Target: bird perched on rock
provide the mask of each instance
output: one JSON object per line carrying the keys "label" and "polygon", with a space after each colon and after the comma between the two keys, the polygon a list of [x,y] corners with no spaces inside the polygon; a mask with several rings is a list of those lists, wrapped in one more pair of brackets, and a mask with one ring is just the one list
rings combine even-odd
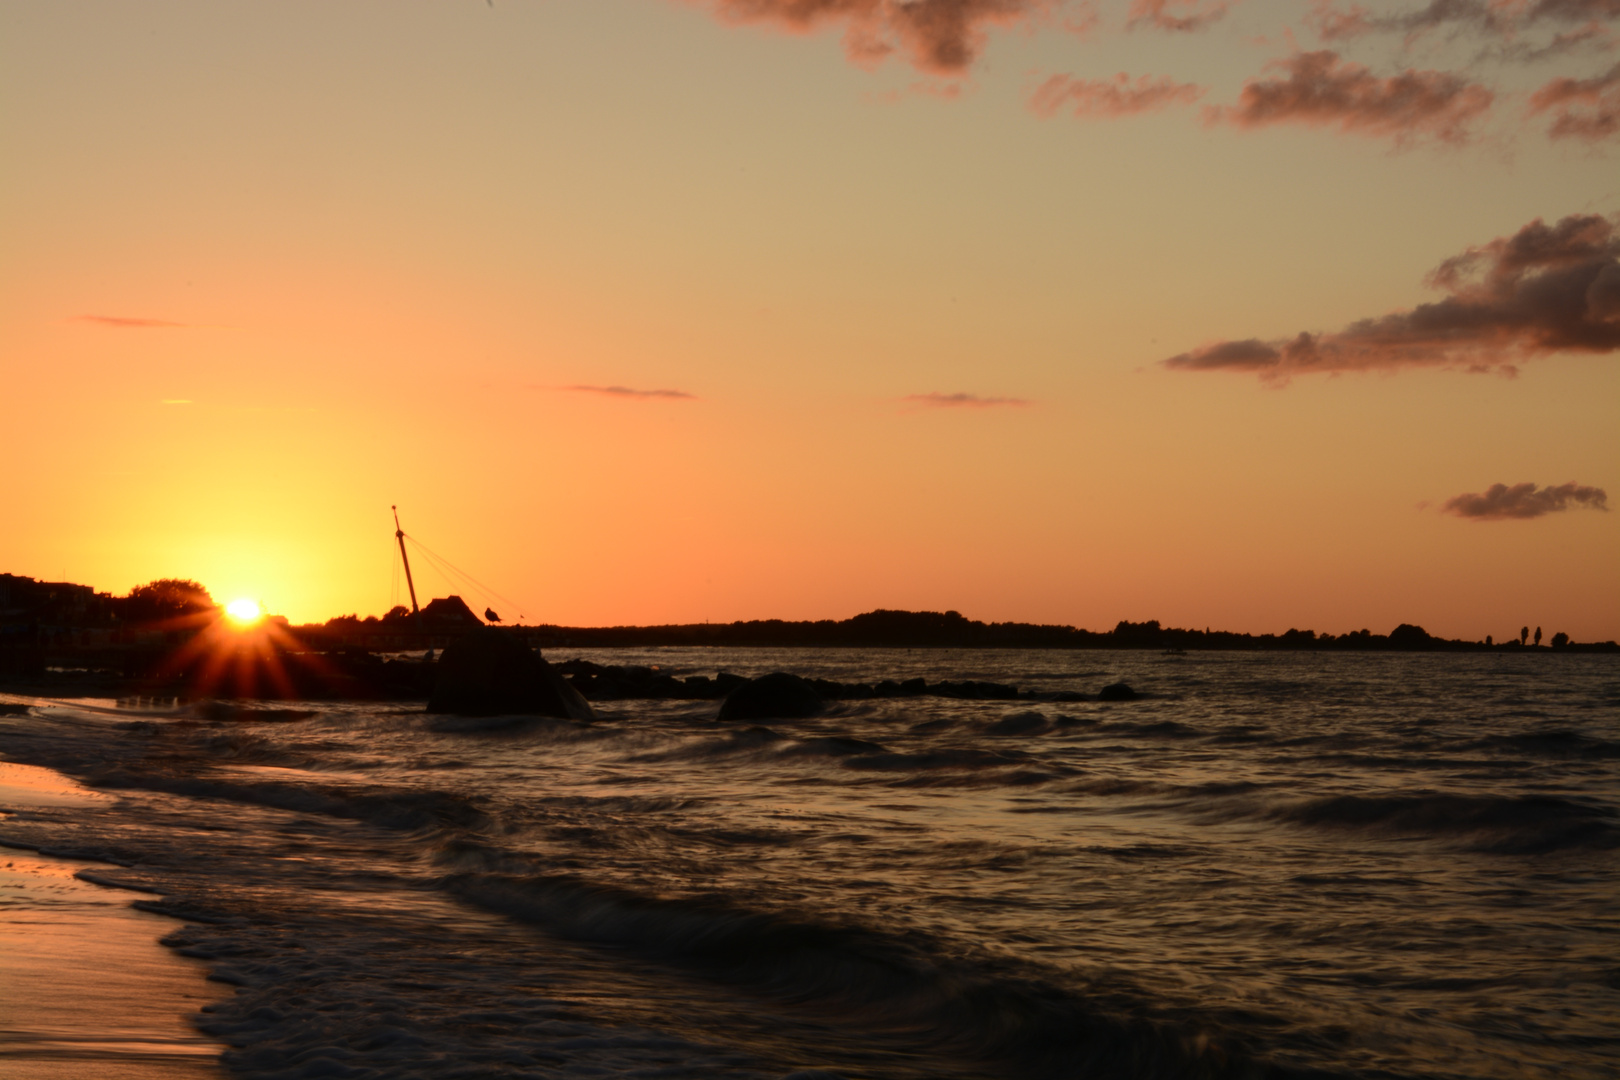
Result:
{"label": "bird perched on rock", "polygon": [[497,623],[501,621],[500,616],[491,608],[486,607],[486,610],[484,616],[486,620],[493,623]]}

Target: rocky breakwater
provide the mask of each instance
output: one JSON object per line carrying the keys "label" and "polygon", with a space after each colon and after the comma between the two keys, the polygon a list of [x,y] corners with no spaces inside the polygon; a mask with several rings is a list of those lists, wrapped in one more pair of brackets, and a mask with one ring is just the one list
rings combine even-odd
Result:
{"label": "rocky breakwater", "polygon": [[[653,667],[604,665],[576,658],[554,666],[584,698],[594,701],[647,699],[721,700],[752,680],[722,670],[712,677],[705,675],[676,676]],[[800,679],[824,701],[857,700],[928,695],[979,700],[1016,700],[1023,696],[1015,686],[985,681],[970,680],[929,682],[919,677],[902,681],[882,680],[876,683],[843,683],[822,679]]]}

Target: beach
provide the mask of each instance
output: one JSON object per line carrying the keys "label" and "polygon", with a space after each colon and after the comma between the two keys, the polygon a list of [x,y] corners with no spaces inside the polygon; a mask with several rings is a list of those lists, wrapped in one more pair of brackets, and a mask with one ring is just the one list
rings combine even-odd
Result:
{"label": "beach", "polygon": [[[224,1077],[216,1062],[220,1045],[199,1035],[187,1017],[218,996],[218,987],[205,983],[206,968],[158,945],[158,939],[179,927],[173,920],[130,908],[134,893],[84,878],[114,881],[119,867],[45,855],[25,848],[0,847],[0,1073],[13,1080],[141,1080],[175,1077],[201,1080]],[[113,801],[47,769],[0,761],[0,828],[44,811],[93,811]]]}
{"label": "beach", "polygon": [[[435,716],[401,703],[194,703],[134,713],[106,700],[43,704],[0,720],[0,757],[56,768],[106,800],[0,820],[0,840],[107,858],[106,875],[152,892],[140,904],[172,919],[145,931],[203,966],[226,994],[194,1018],[232,1076],[904,1078],[919,1077],[1607,1077],[1620,1065],[1620,974],[1611,953],[1620,883],[1620,665],[1608,656],[1279,655],[1017,650],[659,649],[583,653],[580,658],[684,675],[784,671],[841,682],[983,680],[1020,686],[1017,702],[928,697],[840,702],[815,718],[722,725],[712,701],[601,702],[596,722]],[[1134,701],[1099,701],[1098,689],[1125,680],[1142,695]]]}

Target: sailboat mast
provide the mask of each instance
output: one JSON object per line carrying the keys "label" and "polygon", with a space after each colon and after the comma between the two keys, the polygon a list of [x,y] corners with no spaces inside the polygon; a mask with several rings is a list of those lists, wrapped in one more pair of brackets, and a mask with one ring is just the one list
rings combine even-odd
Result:
{"label": "sailboat mast", "polygon": [[417,616],[420,622],[420,615],[405,544],[405,535],[400,526],[397,511],[397,506],[390,506],[394,514],[396,526],[396,537],[401,554],[411,601],[413,614]]}

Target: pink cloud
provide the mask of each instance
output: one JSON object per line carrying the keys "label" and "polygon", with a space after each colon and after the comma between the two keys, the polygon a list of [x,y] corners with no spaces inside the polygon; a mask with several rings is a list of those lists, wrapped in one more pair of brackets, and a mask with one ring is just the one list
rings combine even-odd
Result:
{"label": "pink cloud", "polygon": [[1359,5],[1351,5],[1346,11],[1335,7],[1332,0],[1318,0],[1306,18],[1307,23],[1314,27],[1319,37],[1326,42],[1349,40],[1368,34],[1379,28],[1367,9]]}
{"label": "pink cloud", "polygon": [[560,388],[572,392],[588,393],[619,398],[644,399],[663,399],[696,400],[696,395],[683,391],[671,389],[638,389],[617,385],[602,386],[580,385],[573,385]]}
{"label": "pink cloud", "polygon": [[719,18],[729,23],[774,25],[795,33],[809,33],[828,25],[843,26],[846,52],[858,64],[875,64],[898,52],[904,52],[915,67],[934,75],[957,76],[965,74],[986,44],[988,28],[1045,20],[1064,4],[1064,0],[690,0],[714,11]]}
{"label": "pink cloud", "polygon": [[1251,128],[1287,123],[1332,127],[1348,133],[1391,137],[1402,143],[1427,136],[1455,144],[1470,138],[1469,125],[1490,109],[1494,95],[1483,86],[1446,72],[1409,70],[1388,78],[1378,78],[1362,65],[1340,60],[1334,51],[1300,53],[1267,66],[1285,73],[1281,77],[1247,82],[1236,106],[1206,109],[1206,121]]}
{"label": "pink cloud", "polygon": [[127,329],[175,328],[182,328],[187,324],[147,318],[95,315],[82,315],[75,317],[74,321],[110,328]]}
{"label": "pink cloud", "polygon": [[1530,113],[1552,112],[1555,118],[1548,130],[1549,137],[1582,139],[1595,142],[1620,134],[1620,63],[1607,72],[1589,79],[1579,80],[1565,77],[1554,79],[1535,92],[1531,99]]}
{"label": "pink cloud", "polygon": [[1448,500],[1442,507],[1442,512],[1477,520],[1528,519],[1581,507],[1607,512],[1606,493],[1602,488],[1578,485],[1572,482],[1561,485],[1539,488],[1533,483],[1523,483],[1510,486],[1500,483],[1494,484],[1483,493],[1466,493]]}
{"label": "pink cloud", "polygon": [[1076,116],[1114,118],[1154,111],[1176,104],[1191,104],[1206,92],[1205,88],[1186,83],[1177,83],[1166,77],[1141,76],[1133,82],[1127,74],[1119,73],[1111,79],[1083,80],[1067,75],[1054,75],[1043,83],[1031,98],[1030,108],[1040,116],[1050,116],[1065,108],[1071,108]]}
{"label": "pink cloud", "polygon": [[1297,374],[1430,366],[1499,371],[1512,376],[1516,361],[1557,352],[1612,353],[1620,346],[1620,220],[1577,214],[1548,227],[1539,218],[1509,237],[1499,238],[1444,261],[1429,277],[1430,284],[1449,293],[1444,299],[1405,311],[1359,321],[1336,333],[1301,333],[1290,339],[1221,341],[1164,360],[1165,367],[1181,370],[1224,370],[1258,374],[1263,380],[1281,385]]}
{"label": "pink cloud", "polygon": [[975,394],[960,392],[949,394],[933,392],[929,393],[908,395],[900,400],[932,408],[982,408],[1005,407],[1027,407],[1032,403],[1024,399],[1005,397],[982,397]]}
{"label": "pink cloud", "polygon": [[1232,5],[1232,0],[1132,0],[1127,19],[1127,27],[1132,29],[1144,25],[1171,32],[1191,32],[1200,31],[1220,20]]}

